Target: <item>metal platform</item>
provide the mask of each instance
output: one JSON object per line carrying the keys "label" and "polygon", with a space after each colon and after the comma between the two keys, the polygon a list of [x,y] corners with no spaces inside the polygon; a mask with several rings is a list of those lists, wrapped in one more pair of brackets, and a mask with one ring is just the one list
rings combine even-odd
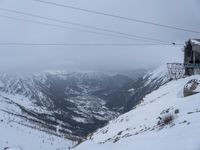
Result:
{"label": "metal platform", "polygon": [[167,65],[169,76],[171,79],[176,80],[182,78],[188,74],[185,72],[189,70],[193,73],[190,75],[199,74],[200,74],[200,64],[192,64],[176,63],[167,63]]}
{"label": "metal platform", "polygon": [[182,63],[167,63],[167,66],[170,79],[176,80],[181,78],[184,77],[185,71],[185,65]]}

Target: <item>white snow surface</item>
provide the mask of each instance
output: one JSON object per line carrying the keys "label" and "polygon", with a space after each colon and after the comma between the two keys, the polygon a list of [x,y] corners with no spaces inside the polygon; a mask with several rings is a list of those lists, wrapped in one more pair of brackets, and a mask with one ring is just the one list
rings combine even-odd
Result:
{"label": "white snow surface", "polygon": [[24,150],[20,147],[16,147],[14,148],[7,148],[4,150]]}
{"label": "white snow surface", "polygon": [[3,82],[1,80],[0,83],[0,88],[4,86]]}
{"label": "white snow surface", "polygon": [[68,150],[68,147],[72,145],[72,142],[69,141],[63,138],[60,138],[46,133],[41,131],[32,129],[15,123],[6,121],[5,123],[0,123],[0,134],[1,132],[0,141],[0,149],[2,150],[6,147],[10,147],[12,148],[8,150],[15,150],[13,149],[20,150],[64,150]]}
{"label": "white snow surface", "polygon": [[[141,150],[200,150],[200,93],[187,97],[183,97],[183,89],[185,84],[192,79],[200,79],[200,75],[190,77],[169,82],[150,94],[145,97],[141,104],[131,111],[121,116],[114,120],[110,121],[108,125],[98,130],[92,135],[84,142],[75,148],[75,150],[134,150],[132,149]],[[170,123],[162,126],[158,125],[158,117],[162,117],[167,115],[170,114],[174,116],[174,120]]]}
{"label": "white snow surface", "polygon": [[200,45],[200,40],[193,39],[190,41],[196,45]]}
{"label": "white snow surface", "polygon": [[[34,109],[35,107],[29,103],[30,102],[26,99],[21,99],[21,97],[17,95],[14,95],[16,96],[0,93],[0,135],[1,133],[0,140],[0,150],[4,150],[6,148],[10,148],[6,150],[69,150],[67,149],[77,143],[75,143],[61,136],[61,137],[56,136],[48,132],[43,131],[35,125],[31,126],[30,122],[26,121],[25,119],[13,114],[21,114],[21,110],[15,105],[18,104],[22,104],[20,105],[29,107],[30,109]],[[16,104],[12,103],[12,102],[16,102]]]}
{"label": "white snow surface", "polygon": [[145,86],[151,83],[155,83],[157,81],[161,81],[162,84],[166,83],[169,79],[168,71],[166,65],[163,65],[154,70],[148,73],[147,74],[147,75],[143,77],[143,79],[148,78],[147,83],[146,81]]}

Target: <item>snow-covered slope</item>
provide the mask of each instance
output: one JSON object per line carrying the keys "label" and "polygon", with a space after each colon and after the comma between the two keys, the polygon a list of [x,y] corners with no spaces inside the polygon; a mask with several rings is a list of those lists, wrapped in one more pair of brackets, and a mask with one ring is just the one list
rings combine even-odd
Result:
{"label": "snow-covered slope", "polygon": [[112,109],[121,110],[123,113],[126,112],[130,111],[133,107],[140,103],[144,96],[145,96],[153,91],[157,89],[161,86],[169,81],[168,71],[166,67],[166,65],[165,65],[155,69],[157,70],[150,71],[144,76],[137,79],[126,84],[120,88],[113,90],[109,93],[103,95],[102,98],[104,99],[108,99],[107,107],[111,108]]}
{"label": "snow-covered slope", "polygon": [[[0,74],[0,132],[3,136],[0,139],[0,150],[7,147],[21,147],[26,150],[39,149],[43,150],[47,149],[52,150],[57,149],[62,150],[67,149],[83,139],[87,134],[92,132],[103,125],[116,116],[120,114],[110,110],[106,106],[106,101],[92,94],[93,92],[102,89],[110,90],[121,86],[132,79],[123,75],[119,76],[111,76],[100,73],[77,73],[55,72],[46,72],[44,73],[26,75],[6,74],[7,73]],[[14,140],[17,137],[21,138]],[[33,146],[31,146],[33,142]]]}
{"label": "snow-covered slope", "polygon": [[109,120],[117,115],[117,113],[110,111],[105,105],[105,101],[97,96],[92,95],[93,92],[103,88],[103,89],[108,87],[108,84],[112,88],[117,87],[130,80],[128,77],[123,77],[124,81],[115,82],[114,77],[101,73],[78,73],[56,72],[45,72],[37,74],[29,75],[21,75],[5,74],[7,73],[0,74],[0,96],[5,97],[13,101],[20,108],[21,112],[19,114],[34,120],[38,122],[42,122],[42,126],[44,126],[43,123],[55,133],[57,124],[60,126],[60,132],[66,134],[70,136],[83,138],[85,136],[90,132],[95,130],[103,125]]}
{"label": "snow-covered slope", "polygon": [[[75,150],[112,150],[131,150],[135,149],[140,150],[199,150],[200,148],[200,94],[196,94],[188,97],[183,97],[183,90],[186,83],[192,79],[200,79],[200,75],[198,75],[175,81],[171,81],[145,97],[142,102],[129,112],[121,116],[114,120],[110,121],[108,125],[100,129],[92,135],[84,142],[75,148]],[[164,124],[160,122],[165,122]]]}
{"label": "snow-covered slope", "polygon": [[[140,103],[143,97],[148,93],[158,88],[165,83],[168,82],[166,67],[162,67],[154,71],[149,73],[144,77],[134,81],[123,75],[110,76],[105,74],[97,73],[77,73],[55,72],[47,72],[40,74],[26,76],[22,76],[7,74],[0,74],[0,99],[1,103],[0,108],[0,116],[4,117],[0,123],[1,125],[8,124],[5,131],[9,134],[4,139],[0,139],[2,143],[3,147],[9,146],[16,147],[23,146],[21,147],[31,149],[24,143],[19,141],[13,142],[13,137],[10,131],[22,137],[28,137],[25,139],[35,139],[38,135],[45,138],[33,140],[43,149],[47,148],[52,149],[59,146],[66,148],[71,147],[79,141],[83,139],[87,134],[92,132],[98,128],[103,126],[109,120],[119,115],[119,109],[129,107],[129,109],[133,108],[136,104]],[[45,141],[54,138],[56,142],[50,142],[51,147],[49,147],[49,143],[41,145],[41,141]],[[56,140],[65,141],[57,145]],[[29,129],[32,134],[26,134]],[[29,141],[25,143],[30,143]]]}
{"label": "snow-covered slope", "polygon": [[21,111],[21,107],[25,107],[31,109],[39,109],[33,105],[31,105],[30,101],[27,100],[29,99],[20,99],[23,97],[17,96],[11,96],[4,94],[4,96],[1,92],[0,99],[0,135],[1,133],[0,140],[0,150],[3,150],[7,148],[12,148],[9,150],[66,150],[70,147],[71,147],[76,143],[72,141],[67,139],[62,135],[58,133],[57,135],[53,133],[50,129],[48,131],[43,122],[43,124],[44,128],[36,124],[38,123],[39,125],[39,121],[35,119],[28,116]]}

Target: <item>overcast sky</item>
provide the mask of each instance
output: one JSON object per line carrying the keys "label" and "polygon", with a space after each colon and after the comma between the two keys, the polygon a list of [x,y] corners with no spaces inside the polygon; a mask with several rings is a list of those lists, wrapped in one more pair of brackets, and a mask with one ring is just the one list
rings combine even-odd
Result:
{"label": "overcast sky", "polygon": [[[125,70],[137,68],[146,68],[155,66],[172,61],[181,61],[182,56],[181,47],[175,46],[118,46],[91,47],[59,46],[0,46],[0,71],[36,71],[58,69],[109,70]],[[199,16],[200,0],[46,0],[49,1],[102,12],[148,21],[195,30],[200,31],[200,18]],[[191,33],[173,30],[145,24],[137,23],[119,19],[98,15],[88,13],[62,7],[54,6],[41,3],[31,0],[0,0],[0,7],[34,14],[64,20],[81,24],[114,30],[120,32],[144,36],[171,42],[183,43],[190,38],[199,38],[200,34]],[[116,43],[120,44],[127,43],[145,43],[136,40],[113,37],[82,32],[36,24],[7,19],[0,16],[0,43],[11,42],[40,43]],[[27,16],[6,12],[0,10],[0,15],[4,15],[59,25],[70,27],[74,26]],[[75,27],[81,29],[85,28]]]}

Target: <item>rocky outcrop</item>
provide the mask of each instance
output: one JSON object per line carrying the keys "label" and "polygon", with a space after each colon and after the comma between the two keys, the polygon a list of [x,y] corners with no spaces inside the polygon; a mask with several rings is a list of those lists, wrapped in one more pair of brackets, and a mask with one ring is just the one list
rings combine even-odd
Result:
{"label": "rocky outcrop", "polygon": [[184,91],[183,94],[184,92],[184,97],[190,96],[196,94],[200,92],[200,80],[193,79],[189,81],[189,83],[188,81],[184,87]]}

